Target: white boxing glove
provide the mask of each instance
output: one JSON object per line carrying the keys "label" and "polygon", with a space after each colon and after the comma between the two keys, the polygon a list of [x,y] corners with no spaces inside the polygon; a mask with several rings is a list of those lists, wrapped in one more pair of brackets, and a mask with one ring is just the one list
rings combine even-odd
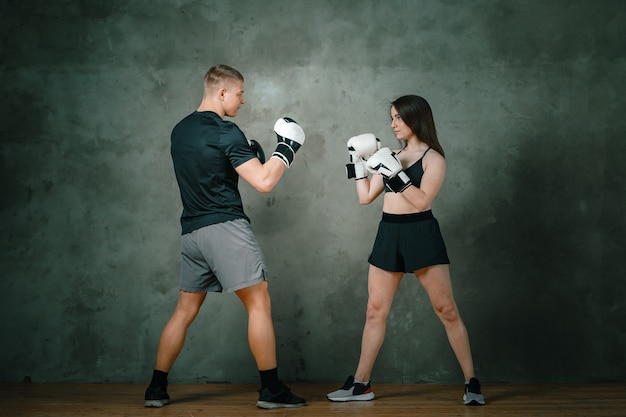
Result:
{"label": "white boxing glove", "polygon": [[367,174],[364,161],[380,149],[380,140],[370,133],[360,134],[349,139],[347,143],[350,161],[346,166],[347,178],[355,178],[355,180],[366,178],[368,174]]}
{"label": "white boxing glove", "polygon": [[410,179],[402,169],[401,163],[393,152],[385,146],[369,158],[366,163],[366,167],[370,172],[383,175],[387,180],[385,186],[389,190],[397,193],[403,191],[411,185],[412,183]]}
{"label": "white boxing glove", "polygon": [[305,140],[305,135],[303,130],[299,124],[289,117],[282,117],[275,122],[274,129],[277,136],[277,146],[271,157],[274,158],[279,158],[288,169],[293,161],[295,154],[304,142]]}

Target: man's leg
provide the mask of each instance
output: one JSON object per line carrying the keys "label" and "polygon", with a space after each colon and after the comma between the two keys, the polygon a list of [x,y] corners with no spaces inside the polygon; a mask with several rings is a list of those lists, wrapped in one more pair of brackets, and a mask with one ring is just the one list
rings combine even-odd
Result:
{"label": "man's leg", "polygon": [[268,290],[268,284],[266,280],[256,285],[238,290],[236,293],[244,305],[249,316],[248,325],[248,341],[253,356],[260,371],[264,371],[273,369],[277,367],[275,334],[272,320],[271,309],[271,302]]}
{"label": "man's leg", "polygon": [[164,328],[161,335],[158,348],[155,369],[168,373],[183,347],[187,330],[197,315],[206,297],[206,293],[193,293],[180,291],[179,298],[176,308],[170,319]]}
{"label": "man's leg", "polygon": [[161,333],[154,370],[151,382],[146,391],[144,406],[149,407],[161,407],[169,402],[169,396],[167,393],[167,377],[171,368],[183,347],[187,330],[197,315],[206,297],[206,293],[193,293],[180,291],[179,298],[175,311]]}
{"label": "man's leg", "polygon": [[261,379],[261,388],[257,404],[259,408],[271,409],[287,407],[291,408],[300,407],[306,405],[305,399],[294,395],[287,386],[283,384],[278,377],[276,354],[276,344],[271,312],[271,302],[269,294],[267,280],[258,284],[236,291],[237,295],[245,306],[249,316],[248,327],[248,338],[250,348],[258,368]]}

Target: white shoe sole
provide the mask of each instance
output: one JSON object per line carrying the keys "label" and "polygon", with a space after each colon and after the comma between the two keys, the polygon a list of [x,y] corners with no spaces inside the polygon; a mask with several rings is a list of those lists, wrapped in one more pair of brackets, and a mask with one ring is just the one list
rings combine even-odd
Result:
{"label": "white shoe sole", "polygon": [[367,401],[371,400],[375,398],[375,394],[371,391],[370,393],[358,395],[350,395],[343,397],[331,397],[328,393],[327,398],[331,401],[337,402],[360,401]]}
{"label": "white shoe sole", "polygon": [[259,401],[255,404],[258,408],[267,409],[291,408],[295,408],[302,407],[306,405],[306,403],[292,404],[283,403],[279,403],[263,401]]}

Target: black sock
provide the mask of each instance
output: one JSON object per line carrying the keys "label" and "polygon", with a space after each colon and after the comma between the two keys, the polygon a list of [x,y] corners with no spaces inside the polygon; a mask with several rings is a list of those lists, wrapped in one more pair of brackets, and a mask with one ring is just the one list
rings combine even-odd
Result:
{"label": "black sock", "polygon": [[154,369],[152,379],[150,385],[152,387],[158,387],[166,390],[167,384],[168,373]]}
{"label": "black sock", "polygon": [[272,369],[263,371],[259,371],[260,376],[261,380],[261,388],[269,388],[273,392],[278,391],[281,387],[281,382],[278,378],[277,367]]}

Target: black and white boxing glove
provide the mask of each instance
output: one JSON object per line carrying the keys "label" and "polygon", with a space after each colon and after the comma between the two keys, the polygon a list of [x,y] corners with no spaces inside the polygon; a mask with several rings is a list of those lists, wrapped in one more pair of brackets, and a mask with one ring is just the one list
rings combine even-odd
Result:
{"label": "black and white boxing glove", "polygon": [[286,168],[290,167],[293,161],[295,154],[304,142],[305,140],[305,135],[300,125],[292,119],[288,117],[282,117],[275,122],[274,129],[277,136],[277,146],[271,157],[274,158],[278,158],[285,164]]}
{"label": "black and white boxing glove", "polygon": [[349,152],[350,163],[346,165],[346,171],[348,179],[354,178],[356,180],[367,178],[368,174],[365,165],[365,161],[372,155],[380,149],[380,140],[370,133],[360,134],[349,139],[347,143],[348,152]]}
{"label": "black and white boxing glove", "polygon": [[367,170],[373,173],[377,173],[383,175],[387,180],[385,187],[389,190],[397,193],[403,191],[411,185],[412,183],[410,179],[402,169],[401,163],[393,152],[385,146],[369,158],[366,163]]}
{"label": "black and white boxing glove", "polygon": [[261,163],[262,164],[266,163],[265,162],[265,155],[263,150],[261,146],[257,141],[253,139],[249,139],[248,142],[251,149],[255,154],[257,158]]}

